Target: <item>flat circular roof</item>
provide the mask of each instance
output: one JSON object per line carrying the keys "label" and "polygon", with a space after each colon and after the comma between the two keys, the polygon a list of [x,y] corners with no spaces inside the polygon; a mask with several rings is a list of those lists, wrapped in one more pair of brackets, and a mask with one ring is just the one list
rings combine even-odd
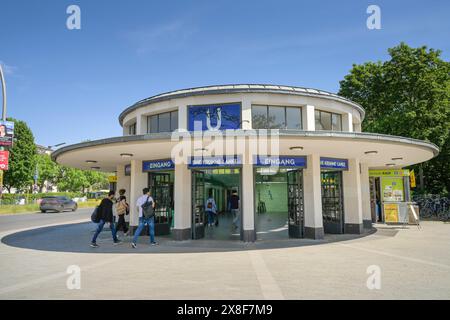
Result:
{"label": "flat circular roof", "polygon": [[361,120],[363,120],[365,115],[365,110],[358,104],[346,98],[340,96],[336,94],[321,90],[310,88],[280,85],[256,84],[232,84],[228,85],[217,85],[191,88],[167,92],[144,99],[137,102],[123,111],[119,116],[119,121],[120,125],[123,125],[123,121],[127,114],[139,108],[149,104],[172,99],[181,98],[199,95],[227,94],[234,93],[272,93],[319,97],[342,102],[351,106],[359,112],[361,116]]}

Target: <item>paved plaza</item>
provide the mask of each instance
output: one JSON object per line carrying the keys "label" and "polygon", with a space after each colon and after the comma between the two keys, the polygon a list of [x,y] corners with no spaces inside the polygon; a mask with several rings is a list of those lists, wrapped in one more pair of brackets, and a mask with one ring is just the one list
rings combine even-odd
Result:
{"label": "paved plaza", "polygon": [[[160,246],[152,247],[147,245],[148,237],[141,237],[137,250],[130,249],[130,238],[123,238],[124,243],[113,247],[110,231],[103,232],[99,239],[100,249],[89,248],[89,241],[95,226],[89,220],[91,209],[84,209],[74,213],[32,214],[0,216],[0,299],[237,299],[450,299],[450,224],[439,222],[422,222],[420,229],[415,226],[396,226],[376,225],[361,236],[343,235],[335,236],[327,235],[323,241],[306,240],[272,239],[262,240],[249,244],[238,241],[204,240],[176,242],[168,237],[159,237]],[[68,289],[67,283],[70,276],[67,271],[70,266],[80,267],[80,289]],[[375,265],[380,272],[380,288],[368,289],[367,282]]]}

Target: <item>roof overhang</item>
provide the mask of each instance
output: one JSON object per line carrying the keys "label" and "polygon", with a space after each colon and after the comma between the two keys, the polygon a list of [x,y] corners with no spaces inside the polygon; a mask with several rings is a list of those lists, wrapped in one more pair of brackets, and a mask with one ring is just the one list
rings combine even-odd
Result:
{"label": "roof overhang", "polygon": [[[386,168],[388,163],[395,163],[394,168],[404,167],[429,160],[438,155],[439,149],[436,145],[424,141],[401,137],[368,133],[358,133],[315,131],[302,131],[280,130],[278,134],[280,155],[299,155],[318,154],[324,157],[344,158],[345,159],[356,158],[368,164],[370,168]],[[171,139],[171,133],[165,134],[153,134],[130,136],[124,136],[86,142],[67,146],[52,152],[52,159],[60,164],[81,169],[89,169],[99,166],[101,171],[114,172],[118,165],[124,165],[130,163],[130,159],[145,160],[166,159],[171,157],[172,150],[179,142]],[[248,139],[256,139],[260,130],[239,130],[235,136],[244,136]],[[206,147],[212,142],[206,138],[202,143],[202,147]],[[134,155],[130,158],[125,158],[120,155],[124,152]],[[87,160],[95,160],[95,164],[88,163]],[[391,160],[394,158],[403,158],[400,160]],[[367,151],[377,151],[368,154]]]}

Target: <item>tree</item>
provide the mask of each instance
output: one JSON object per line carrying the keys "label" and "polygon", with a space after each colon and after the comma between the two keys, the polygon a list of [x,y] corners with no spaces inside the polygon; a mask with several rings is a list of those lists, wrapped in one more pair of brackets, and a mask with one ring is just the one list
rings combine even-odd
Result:
{"label": "tree", "polygon": [[5,171],[4,176],[4,185],[10,193],[12,188],[15,188],[19,190],[22,190],[29,186],[33,183],[33,178],[35,169],[36,157],[36,146],[34,141],[34,137],[32,132],[25,122],[11,118],[7,119],[14,122],[14,143],[10,151],[9,170]]}
{"label": "tree", "polygon": [[450,191],[450,161],[449,157],[450,113],[450,63],[440,58],[441,51],[432,49],[426,47],[412,48],[402,42],[399,46],[389,49],[390,60],[383,62],[368,62],[361,65],[354,65],[349,74],[341,81],[339,94],[361,104],[366,110],[366,118],[363,124],[363,131],[375,132],[409,137],[429,141],[436,144],[441,150],[439,156],[426,163],[414,167],[422,166],[425,178],[425,188],[427,192],[437,193]]}
{"label": "tree", "polygon": [[47,184],[55,185],[57,181],[58,173],[59,168],[57,164],[51,160],[50,156],[46,154],[36,154],[36,163],[38,171],[38,177],[37,184],[41,193],[46,182]]}
{"label": "tree", "polygon": [[58,170],[57,186],[59,191],[80,192],[84,192],[88,189],[97,189],[106,188],[108,184],[107,176],[105,173],[92,171],[85,171],[78,169],[60,166]]}

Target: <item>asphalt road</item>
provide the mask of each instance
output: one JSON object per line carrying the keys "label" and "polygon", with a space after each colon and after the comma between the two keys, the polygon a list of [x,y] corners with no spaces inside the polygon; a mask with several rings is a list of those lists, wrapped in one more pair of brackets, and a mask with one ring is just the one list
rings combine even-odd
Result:
{"label": "asphalt road", "polygon": [[4,215],[0,215],[0,232],[4,232],[13,230],[36,227],[46,225],[60,223],[69,223],[73,221],[86,218],[86,222],[90,220],[90,216],[92,212],[91,207],[86,209],[79,209],[75,212],[68,211],[60,213],[36,213],[24,214]]}

